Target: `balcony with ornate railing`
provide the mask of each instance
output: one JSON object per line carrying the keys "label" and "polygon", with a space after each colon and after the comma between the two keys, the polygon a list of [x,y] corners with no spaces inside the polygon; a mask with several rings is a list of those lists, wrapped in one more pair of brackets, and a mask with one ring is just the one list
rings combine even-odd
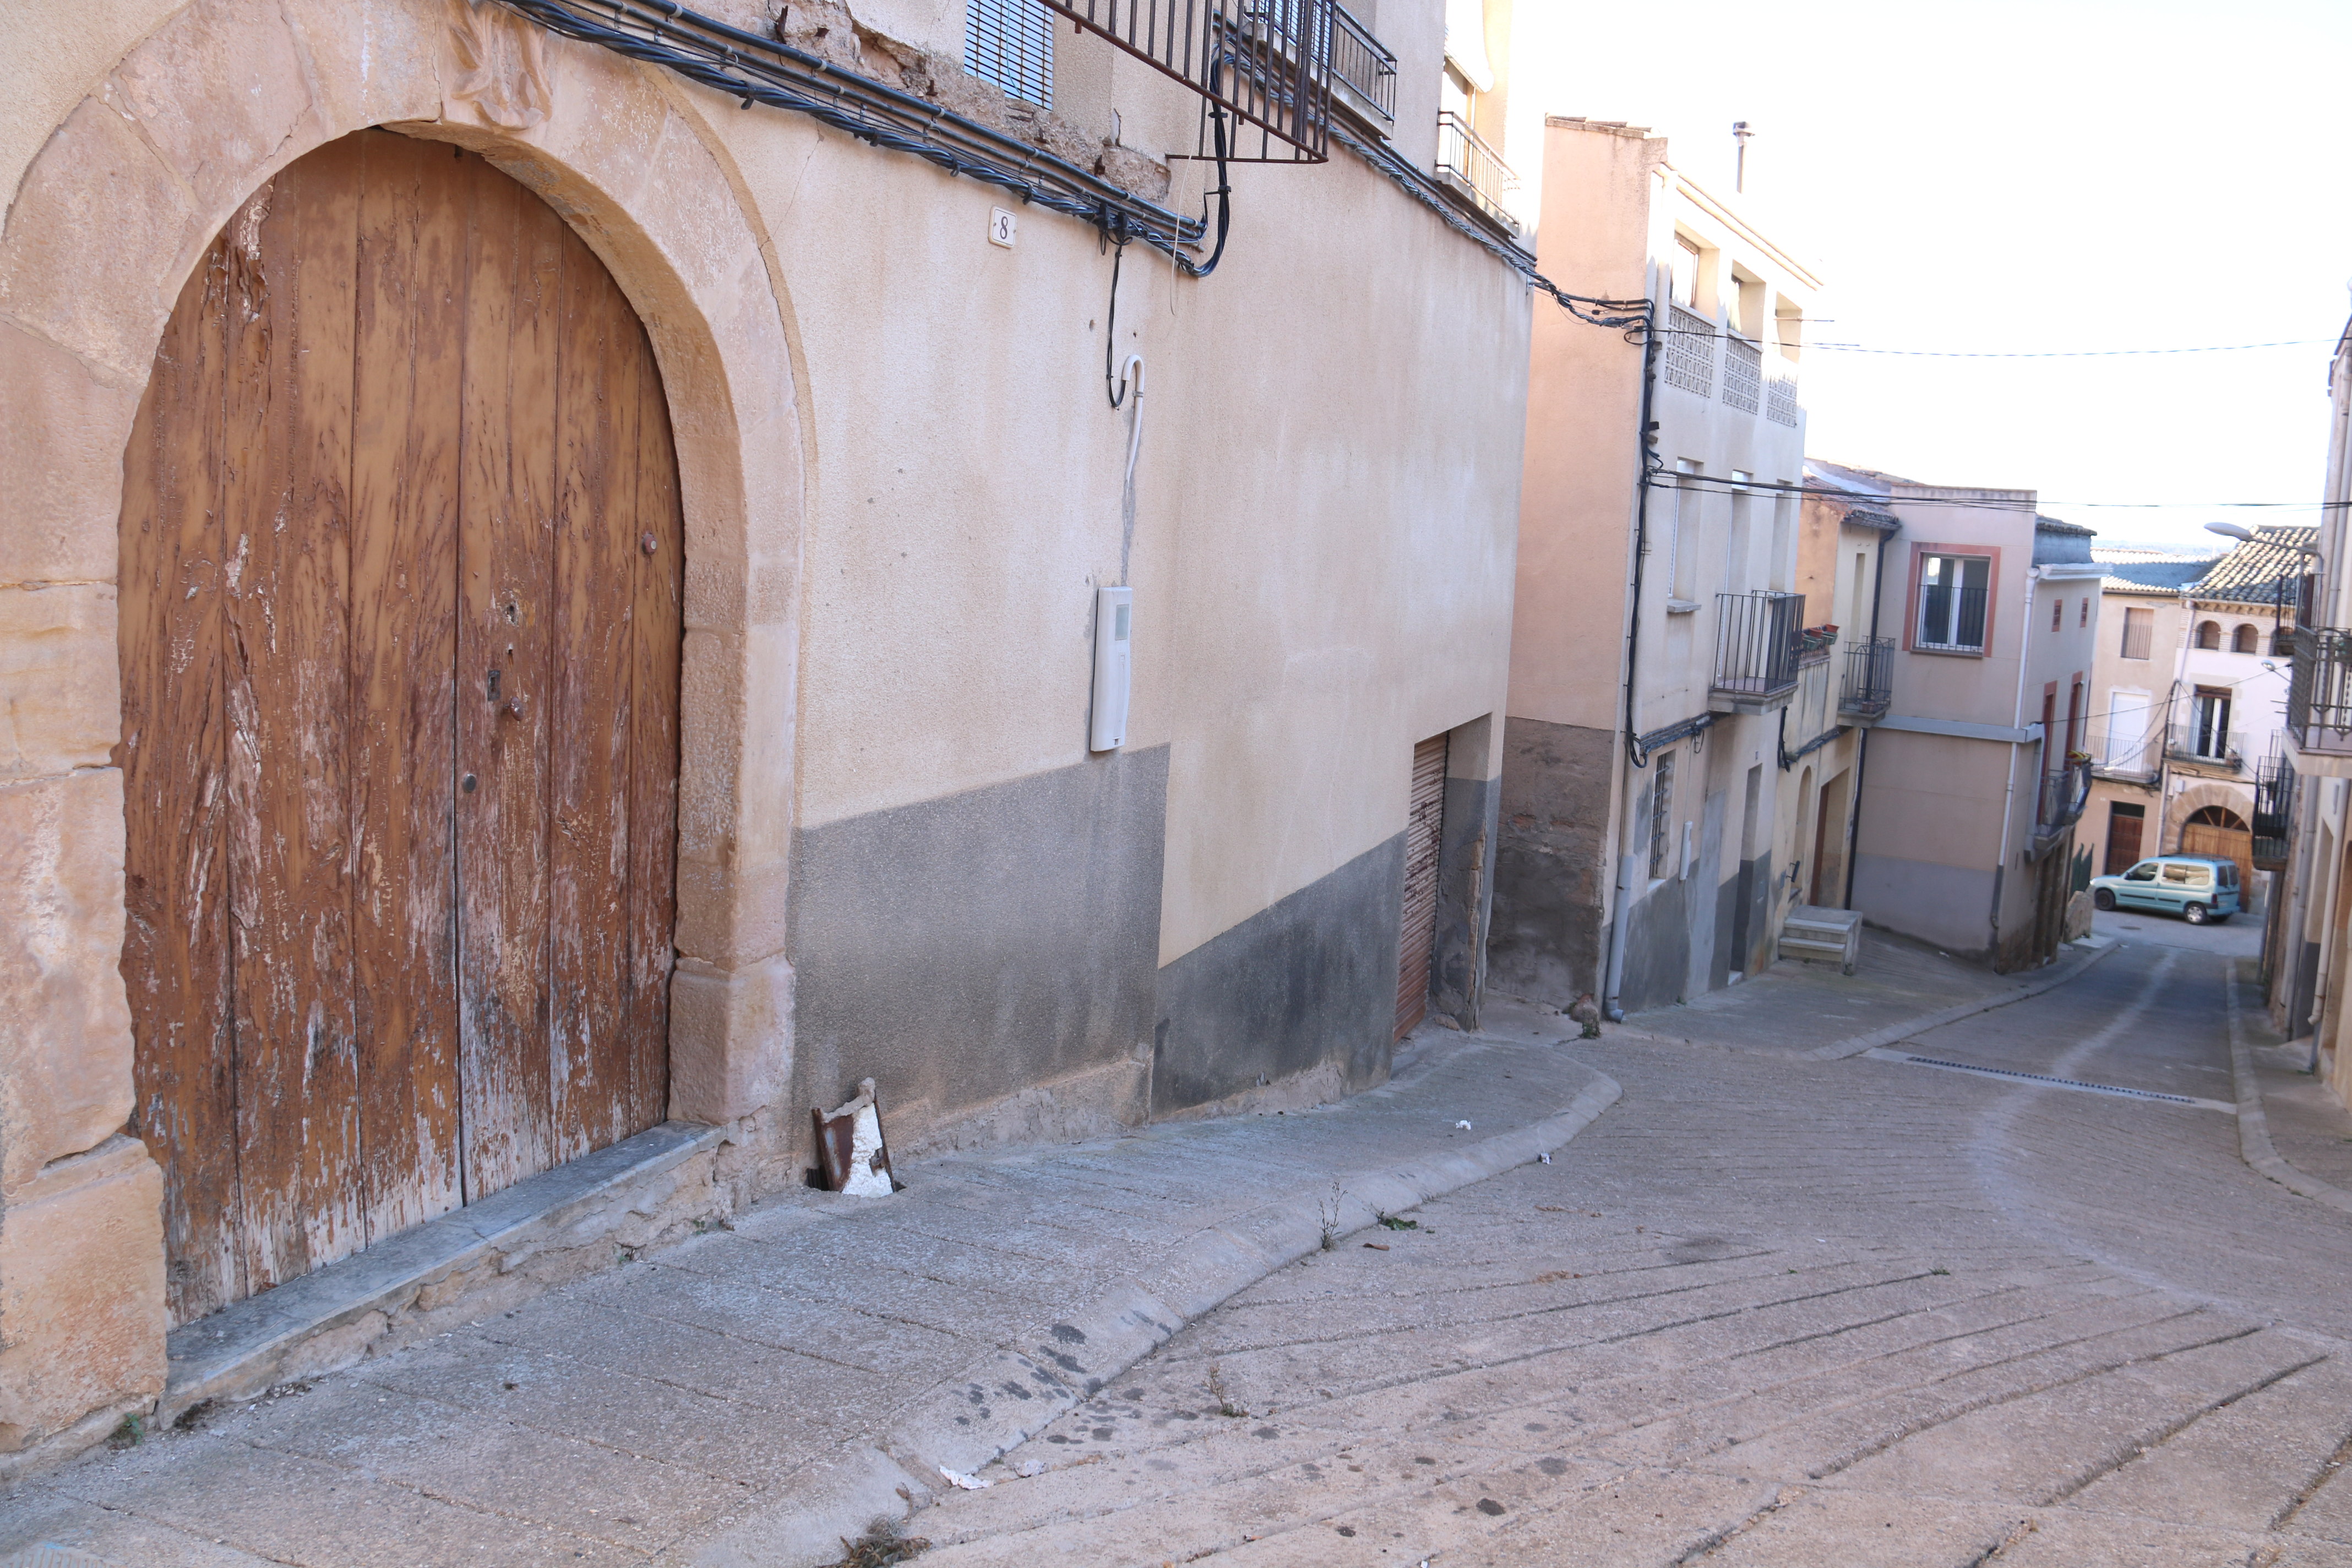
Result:
{"label": "balcony with ornate railing", "polygon": [[1351,13],[1335,2],[1330,8],[1329,68],[1332,82],[1354,107],[1369,110],[1381,121],[1394,121],[1398,58]]}
{"label": "balcony with ornate railing", "polygon": [[2296,629],[2292,635],[2293,656],[2287,709],[2287,731],[2296,752],[2309,758],[2352,759],[2352,632],[2330,628]]}
{"label": "balcony with ornate railing", "polygon": [[1449,110],[1441,110],[1435,173],[1440,182],[1494,222],[1516,229],[1516,222],[1500,198],[1519,187],[1518,178],[1500,156],[1462,117]]}
{"label": "balcony with ornate railing", "polygon": [[1792,371],[1787,370],[1785,361],[1768,369],[1765,375],[1765,414],[1773,422],[1793,428],[1799,425],[1799,407],[1796,378]]}
{"label": "balcony with ornate railing", "polygon": [[1806,596],[1801,594],[1766,591],[1743,594],[1718,594],[1716,654],[1710,706],[1714,710],[1761,712],[1783,706],[1797,684],[1802,644],[1801,615]]}
{"label": "balcony with ornate railing", "polygon": [[1895,639],[1890,637],[1864,637],[1848,640],[1843,683],[1840,697],[1840,713],[1851,721],[1866,722],[1884,716],[1890,704]]}

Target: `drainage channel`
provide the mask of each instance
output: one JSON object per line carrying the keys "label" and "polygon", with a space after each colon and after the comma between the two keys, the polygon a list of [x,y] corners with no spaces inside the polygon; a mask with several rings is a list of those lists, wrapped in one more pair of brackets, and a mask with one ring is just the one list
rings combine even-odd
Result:
{"label": "drainage channel", "polygon": [[2235,1114],[2237,1107],[2230,1102],[2084,1081],[1927,1057],[1882,1047],[1861,1053],[1865,1058],[1990,1076],[2076,1091],[2158,1102]]}

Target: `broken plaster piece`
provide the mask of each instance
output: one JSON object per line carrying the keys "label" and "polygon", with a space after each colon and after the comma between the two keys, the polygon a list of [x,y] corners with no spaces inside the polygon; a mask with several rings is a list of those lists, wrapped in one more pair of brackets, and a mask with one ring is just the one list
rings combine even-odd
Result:
{"label": "broken plaster piece", "polygon": [[845,1195],[885,1196],[896,1190],[887,1147],[880,1126],[876,1085],[871,1078],[861,1080],[856,1096],[829,1114],[815,1113],[817,1139],[826,1187]]}
{"label": "broken plaster piece", "polygon": [[968,1490],[988,1489],[994,1483],[991,1480],[941,1467],[940,1473],[951,1485],[960,1489]]}

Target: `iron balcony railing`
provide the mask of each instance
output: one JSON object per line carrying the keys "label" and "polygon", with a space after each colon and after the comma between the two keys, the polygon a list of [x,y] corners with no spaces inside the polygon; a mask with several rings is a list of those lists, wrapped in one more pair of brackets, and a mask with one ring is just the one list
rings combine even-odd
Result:
{"label": "iron balcony railing", "polygon": [[1394,121],[1397,59],[1361,22],[1342,5],[1331,5],[1330,71],[1334,84],[1341,86],[1388,121]]}
{"label": "iron balcony railing", "polygon": [[2235,768],[2243,767],[2247,742],[2244,731],[2225,729],[2192,719],[2174,723],[2169,733],[2168,750],[2175,759]]}
{"label": "iron balcony railing", "polygon": [[1940,651],[1980,652],[1984,650],[1989,592],[1986,588],[1931,584],[1923,586],[1920,596],[1920,616],[1915,647]]}
{"label": "iron balcony railing", "polygon": [[2294,651],[2286,721],[2298,748],[2307,752],[2352,756],[2352,631],[2327,629],[2298,629],[2292,635]]}
{"label": "iron balcony railing", "polygon": [[2288,757],[2275,752],[2263,761],[2255,772],[2252,832],[2258,837],[2284,837],[2289,831],[2288,825],[2293,807],[2295,776]]}
{"label": "iron balcony railing", "polygon": [[2273,870],[2284,868],[2287,863],[2296,775],[2287,756],[2274,751],[2257,766],[2254,783],[2254,804],[2252,815],[2252,858],[2256,869]]}
{"label": "iron balcony railing", "polygon": [[1487,216],[1507,226],[1515,223],[1500,197],[1518,187],[1518,177],[1492,148],[1461,117],[1449,110],[1440,110],[1436,175],[1473,201]]}
{"label": "iron balcony railing", "polygon": [[1717,639],[1713,685],[1717,690],[1750,699],[1773,697],[1792,689],[1798,679],[1804,595],[1781,592],[1757,592],[1746,594],[1718,594]]}
{"label": "iron balcony railing", "polygon": [[2072,762],[2059,769],[2042,773],[2037,824],[2042,836],[2053,834],[2074,825],[2081,816],[2087,802],[2090,780],[2090,763],[2086,759]]}
{"label": "iron balcony railing", "polygon": [[1895,638],[1864,637],[1849,641],[1840,706],[1843,712],[1874,718],[1885,715],[1890,704]]}
{"label": "iron balcony railing", "polygon": [[1043,0],[1053,10],[1192,89],[1203,101],[1201,142],[1194,156],[1223,155],[1235,161],[1324,163],[1328,154],[1333,0],[1189,0],[1171,5],[1157,0]]}

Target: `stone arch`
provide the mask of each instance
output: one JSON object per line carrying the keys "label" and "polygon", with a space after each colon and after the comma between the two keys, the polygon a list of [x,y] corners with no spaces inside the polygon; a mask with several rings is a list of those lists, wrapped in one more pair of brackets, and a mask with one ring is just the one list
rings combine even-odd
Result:
{"label": "stone arch", "polygon": [[2231,636],[2231,651],[2242,654],[2252,654],[2260,651],[2260,629],[2251,623],[2241,623],[2234,629]]}
{"label": "stone arch", "polygon": [[2251,789],[2216,782],[2202,782],[2184,789],[2168,803],[2165,816],[2163,852],[2175,852],[2181,828],[2198,812],[2214,808],[2231,814],[2242,826],[2251,818],[2253,805]]}
{"label": "stone arch", "polygon": [[2222,647],[2220,623],[2210,619],[2198,623],[2194,635],[2194,647],[2201,650],[2218,650]]}
{"label": "stone arch", "polygon": [[[288,163],[338,137],[373,125],[477,150],[560,211],[604,261],[646,324],[670,401],[686,523],[686,609],[670,1115],[718,1124],[751,1116],[789,1080],[791,986],[783,941],[804,453],[787,321],[760,226],[688,100],[650,68],[540,33],[501,8],[450,0],[194,0],[131,49],[52,133],[13,195],[0,242],[0,914],[14,914],[6,883],[42,888],[37,921],[0,919],[0,994],[19,1001],[22,1047],[0,1052],[0,1242],[13,1301],[0,1372],[0,1449],[110,1424],[160,1392],[165,1365],[156,1169],[124,1125],[132,1106],[132,1044],[121,979],[123,798],[109,755],[121,732],[114,588],[125,447],[160,336],[185,276],[241,203]],[[11,1237],[48,1236],[55,1256],[8,1253]],[[42,977],[29,998],[5,983],[13,970]]]}

